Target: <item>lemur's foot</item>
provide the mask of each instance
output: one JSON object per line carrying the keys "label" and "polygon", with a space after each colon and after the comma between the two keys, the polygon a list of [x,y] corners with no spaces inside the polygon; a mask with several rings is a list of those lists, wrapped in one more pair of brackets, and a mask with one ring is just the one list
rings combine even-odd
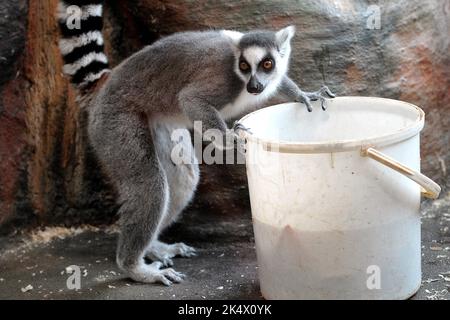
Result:
{"label": "lemur's foot", "polygon": [[185,277],[185,275],[176,271],[171,268],[161,269],[163,263],[159,261],[154,262],[149,264],[142,263],[134,269],[129,271],[130,276],[134,281],[146,283],[161,283],[169,287],[172,283],[177,283],[182,282]]}
{"label": "lemur's foot", "polygon": [[305,104],[307,108],[307,109],[310,113],[312,110],[311,101],[315,101],[320,100],[321,102],[321,106],[324,111],[326,110],[325,101],[325,94],[330,98],[334,98],[335,96],[330,90],[327,86],[322,86],[318,91],[314,92],[304,92],[299,98],[300,102]]}
{"label": "lemur's foot", "polygon": [[196,252],[195,248],[189,246],[183,243],[168,244],[158,241],[154,241],[149,248],[145,256],[153,261],[159,261],[165,266],[172,266],[173,264],[172,258],[177,256],[186,257],[191,257],[196,256]]}

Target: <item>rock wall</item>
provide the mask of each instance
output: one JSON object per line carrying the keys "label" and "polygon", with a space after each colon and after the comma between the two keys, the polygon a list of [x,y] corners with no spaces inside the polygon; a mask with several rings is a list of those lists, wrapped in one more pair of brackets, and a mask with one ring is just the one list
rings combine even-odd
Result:
{"label": "rock wall", "polygon": [[[304,90],[315,90],[324,82],[339,95],[373,95],[404,100],[421,106],[427,114],[425,127],[422,137],[422,163],[424,172],[442,183],[447,182],[450,159],[450,54],[450,2],[438,0],[422,1],[365,1],[361,0],[283,1],[256,0],[252,1],[120,0],[107,2],[105,17],[106,48],[114,66],[129,55],[162,36],[178,31],[214,28],[245,30],[256,28],[279,28],[292,24],[297,27],[290,74]],[[90,154],[83,128],[85,114],[75,102],[76,93],[61,73],[62,61],[57,48],[58,30],[54,14],[57,1],[3,0],[0,5],[0,222],[5,230],[15,226],[55,223],[73,224],[83,222],[106,223],[112,220],[115,209],[113,194],[101,175],[95,160]],[[244,166],[202,166],[202,183],[193,205],[195,209],[221,213],[238,212],[248,210],[248,202]]]}

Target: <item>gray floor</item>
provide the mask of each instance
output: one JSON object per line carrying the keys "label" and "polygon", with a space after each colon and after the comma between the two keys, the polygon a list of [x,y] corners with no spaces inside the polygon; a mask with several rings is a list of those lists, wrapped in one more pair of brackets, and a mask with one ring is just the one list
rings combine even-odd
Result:
{"label": "gray floor", "polygon": [[[114,227],[101,230],[92,227],[77,229],[54,228],[28,236],[17,238],[0,239],[0,299],[249,299],[261,299],[257,277],[257,269],[250,215],[240,216],[220,216],[203,213],[190,212],[185,215],[182,224],[175,225],[166,236],[167,241],[185,241],[199,249],[198,257],[187,259],[175,259],[175,268],[189,276],[185,282],[168,287],[160,285],[147,285],[134,283],[121,274],[114,263],[114,253],[117,235]],[[448,192],[443,198],[432,203],[427,202],[423,204],[423,285],[413,299],[450,299],[450,195]],[[77,291],[67,289],[66,282],[68,275],[65,269],[72,264],[82,267],[81,289]]]}

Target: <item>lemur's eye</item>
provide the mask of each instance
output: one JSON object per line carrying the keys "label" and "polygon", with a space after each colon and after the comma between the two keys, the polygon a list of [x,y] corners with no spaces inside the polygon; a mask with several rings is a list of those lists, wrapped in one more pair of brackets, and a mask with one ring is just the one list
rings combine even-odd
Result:
{"label": "lemur's eye", "polygon": [[239,69],[244,72],[247,72],[250,68],[250,67],[245,61],[241,61],[239,64]]}
{"label": "lemur's eye", "polygon": [[270,70],[273,68],[273,61],[271,59],[267,59],[263,61],[263,67],[264,69],[269,71]]}

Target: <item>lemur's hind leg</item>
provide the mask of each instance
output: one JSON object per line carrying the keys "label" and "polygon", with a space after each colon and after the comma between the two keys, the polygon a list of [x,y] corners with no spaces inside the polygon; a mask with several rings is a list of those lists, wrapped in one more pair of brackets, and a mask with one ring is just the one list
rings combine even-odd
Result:
{"label": "lemur's hind leg", "polygon": [[118,266],[136,281],[148,283],[160,282],[166,285],[183,280],[183,275],[171,269],[161,269],[162,263],[158,261],[146,265],[144,258],[147,248],[151,242],[157,238],[161,222],[168,209],[169,197],[169,188],[164,170],[158,158],[151,133],[145,117],[134,113],[112,112],[112,105],[109,113],[101,112],[101,106],[90,115],[89,132],[90,139],[98,157],[116,188],[121,206],[119,210],[120,218],[120,233],[117,251],[117,260]]}
{"label": "lemur's hind leg", "polygon": [[[151,125],[159,159],[160,159],[166,175],[169,187],[170,201],[167,214],[163,218],[160,231],[162,231],[177,219],[193,197],[195,191],[199,180],[199,170],[191,140],[190,132],[175,123],[165,122]],[[196,255],[194,248],[182,243],[167,244],[155,239],[148,247],[146,256],[152,260],[161,261],[164,265],[169,266],[173,265],[172,258],[176,256],[191,257]],[[177,161],[177,159],[172,159],[172,151],[175,156],[180,156],[180,150],[183,154],[183,161]],[[171,139],[172,133],[175,141]]]}

